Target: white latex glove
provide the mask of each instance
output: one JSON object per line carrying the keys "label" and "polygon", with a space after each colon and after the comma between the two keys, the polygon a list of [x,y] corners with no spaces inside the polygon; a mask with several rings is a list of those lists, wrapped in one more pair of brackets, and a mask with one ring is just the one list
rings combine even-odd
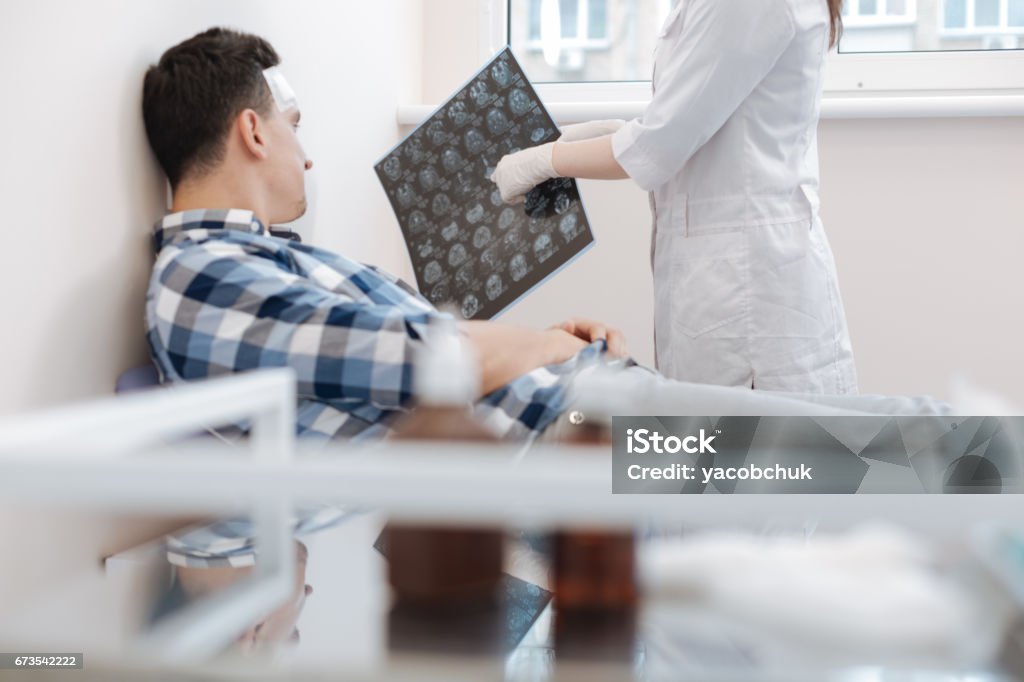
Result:
{"label": "white latex glove", "polygon": [[563,142],[570,142],[591,139],[615,133],[626,123],[621,119],[607,119],[567,125],[561,128],[561,135],[557,140]]}
{"label": "white latex glove", "polygon": [[523,201],[526,193],[536,186],[549,179],[560,177],[554,169],[552,159],[554,141],[504,156],[499,162],[490,178],[497,185],[503,200],[507,203],[518,203]]}

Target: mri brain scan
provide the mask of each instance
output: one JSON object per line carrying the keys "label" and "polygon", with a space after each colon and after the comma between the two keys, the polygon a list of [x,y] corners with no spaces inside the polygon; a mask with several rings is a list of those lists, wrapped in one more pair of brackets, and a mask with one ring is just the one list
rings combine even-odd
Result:
{"label": "mri brain scan", "polygon": [[539,263],[544,263],[554,252],[555,246],[549,234],[545,233],[537,237],[533,245],[535,257]]}
{"label": "mri brain scan", "polygon": [[417,165],[423,162],[426,156],[426,155],[421,142],[417,139],[410,139],[407,146],[404,150],[407,158],[412,165]]}
{"label": "mri brain scan", "polygon": [[447,142],[450,136],[442,121],[432,121],[427,128],[427,136],[432,145],[436,146],[440,146]]}
{"label": "mri brain scan", "polygon": [[510,50],[506,49],[470,78],[449,99],[374,166],[401,228],[419,288],[434,305],[451,304],[466,318],[491,319],[581,253],[594,240],[573,179],[554,179],[528,191],[524,204],[505,204],[490,177],[503,155],[557,139],[559,132]]}
{"label": "mri brain scan", "polygon": [[441,236],[444,241],[449,242],[455,239],[459,233],[459,225],[453,221],[442,228]]}
{"label": "mri brain scan", "polygon": [[509,273],[512,279],[517,282],[521,280],[527,273],[528,269],[528,264],[525,254],[519,253],[514,256],[510,262],[509,267]]}
{"label": "mri brain scan", "polygon": [[451,290],[447,283],[443,282],[433,288],[430,292],[429,299],[436,304],[441,304],[449,301],[451,296]]}
{"label": "mri brain scan", "polygon": [[515,209],[511,207],[507,207],[501,211],[498,220],[498,228],[503,231],[507,229],[517,221],[517,214]]}
{"label": "mri brain scan", "polygon": [[567,212],[572,207],[572,200],[568,193],[564,192],[559,192],[556,196],[554,202],[554,210],[556,214],[561,215]]}
{"label": "mri brain scan", "polygon": [[464,125],[469,121],[470,115],[465,103],[461,101],[454,101],[448,109],[448,118],[456,127],[460,127]]}
{"label": "mri brain scan", "polygon": [[473,246],[479,250],[486,246],[492,239],[491,229],[484,224],[476,229],[473,236]]}
{"label": "mri brain scan", "polygon": [[464,245],[460,243],[456,243],[451,248],[448,255],[448,264],[453,267],[456,267],[465,262],[468,257],[467,251]]}
{"label": "mri brain scan", "polygon": [[570,241],[576,236],[577,218],[575,213],[569,213],[561,218],[559,222],[559,230],[563,238],[566,242]]}
{"label": "mri brain scan", "polygon": [[497,135],[505,132],[511,125],[505,113],[499,109],[491,109],[487,114],[486,120],[488,129],[492,134]]}
{"label": "mri brain scan", "polygon": [[462,301],[461,312],[464,318],[469,319],[474,318],[480,309],[480,304],[479,300],[475,294],[467,294]]}
{"label": "mri brain scan", "polygon": [[488,249],[481,254],[480,260],[484,270],[489,272],[498,269],[501,265],[501,250],[499,245]]}
{"label": "mri brain scan", "polygon": [[439,217],[447,215],[452,210],[452,205],[449,197],[445,194],[441,193],[434,196],[432,203],[432,210],[435,215]]}
{"label": "mri brain scan", "polygon": [[477,107],[482,107],[488,104],[490,100],[490,94],[488,91],[486,82],[483,80],[476,80],[470,87],[469,94]]}
{"label": "mri brain scan", "polygon": [[396,191],[396,198],[398,203],[401,208],[409,208],[416,201],[416,194],[410,185],[406,184],[401,184]]}
{"label": "mri brain scan", "polygon": [[495,300],[503,292],[504,288],[500,275],[494,274],[487,278],[486,287],[486,295],[489,301]]}
{"label": "mri brain scan", "polygon": [[507,87],[512,82],[512,74],[508,62],[500,58],[491,66],[490,72],[491,77],[496,84],[501,88]]}
{"label": "mri brain scan", "polygon": [[465,219],[471,224],[475,224],[484,219],[486,212],[482,204],[477,203],[468,210],[465,215]]}
{"label": "mri brain scan", "polygon": [[504,237],[503,242],[506,248],[510,251],[517,251],[525,247],[525,240],[519,229],[515,228],[508,231]]}
{"label": "mri brain scan", "polygon": [[464,164],[464,160],[457,150],[453,148],[446,148],[442,154],[442,164],[445,170],[450,173],[459,170]]}
{"label": "mri brain scan", "polygon": [[473,263],[467,263],[456,272],[455,279],[456,285],[461,288],[467,288],[472,286],[476,273]]}
{"label": "mri brain scan", "polygon": [[410,215],[410,219],[409,221],[411,230],[413,234],[418,234],[422,233],[427,229],[428,221],[425,215],[422,211],[413,211]]}
{"label": "mri brain scan", "polygon": [[441,177],[433,166],[426,166],[419,172],[419,180],[421,188],[425,192],[429,192],[440,184],[441,180]]}
{"label": "mri brain scan", "polygon": [[430,261],[427,265],[424,271],[424,281],[428,284],[432,284],[440,280],[443,275],[443,270],[441,265],[436,261]]}
{"label": "mri brain scan", "polygon": [[390,156],[385,161],[383,165],[383,172],[392,180],[397,180],[401,174],[401,162],[397,156]]}
{"label": "mri brain scan", "polygon": [[470,128],[466,133],[464,138],[466,150],[469,155],[476,155],[482,152],[487,147],[487,141],[483,133],[478,128]]}
{"label": "mri brain scan", "polygon": [[511,91],[509,98],[509,106],[514,115],[522,115],[531,109],[533,105],[533,100],[521,89],[518,88]]}

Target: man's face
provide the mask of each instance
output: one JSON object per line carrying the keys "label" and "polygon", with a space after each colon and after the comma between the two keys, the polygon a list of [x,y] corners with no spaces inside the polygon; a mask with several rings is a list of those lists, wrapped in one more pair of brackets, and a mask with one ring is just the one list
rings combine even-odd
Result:
{"label": "man's face", "polygon": [[312,161],[307,158],[298,139],[297,133],[301,114],[297,107],[292,107],[283,112],[273,105],[269,114],[264,119],[266,123],[269,149],[269,176],[271,201],[269,219],[272,224],[291,222],[304,214],[307,208],[304,173],[312,167]]}

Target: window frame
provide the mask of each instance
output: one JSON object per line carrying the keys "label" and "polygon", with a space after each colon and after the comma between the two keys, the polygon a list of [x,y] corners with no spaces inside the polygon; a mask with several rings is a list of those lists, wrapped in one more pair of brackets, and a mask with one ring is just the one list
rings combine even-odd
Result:
{"label": "window frame", "polygon": [[[930,101],[935,101],[937,116],[957,116],[958,107],[949,107],[949,98],[975,98],[964,110],[974,115],[985,110],[984,96],[991,100],[1003,100],[994,104],[993,115],[1017,115],[1018,109],[1024,114],[1024,49],[983,51],[976,50],[929,52],[830,53],[825,72],[824,96],[826,100],[844,98],[877,98],[884,110],[886,100],[900,100],[899,109],[927,112]],[[650,80],[646,81],[612,82],[536,83],[536,89],[546,102],[570,107],[590,103],[619,103],[627,108],[650,98]],[[509,0],[479,0],[481,4],[481,60],[489,58],[508,43]],[[907,98],[922,100],[907,109]],[[872,107],[854,106],[851,111],[868,111]],[[1020,97],[1022,103],[1019,108],[1015,97]],[[1007,105],[1006,96],[1015,100]],[[885,114],[880,111],[866,115]]]}

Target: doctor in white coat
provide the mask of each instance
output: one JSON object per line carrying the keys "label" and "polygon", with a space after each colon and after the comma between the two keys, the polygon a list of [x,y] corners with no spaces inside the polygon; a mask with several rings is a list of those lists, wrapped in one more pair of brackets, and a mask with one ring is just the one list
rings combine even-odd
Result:
{"label": "doctor in white coat", "polygon": [[661,31],[656,48],[652,100],[641,118],[626,122],[604,121],[568,126],[558,141],[510,154],[501,160],[492,176],[506,201],[518,201],[530,188],[554,176],[606,179],[630,178],[650,193],[655,220],[652,249],[655,297],[655,340],[658,369],[667,376],[685,381],[809,393],[839,394],[856,393],[856,374],[833,256],[819,217],[817,130],[825,59],[840,27],[841,0],[677,0]]}

